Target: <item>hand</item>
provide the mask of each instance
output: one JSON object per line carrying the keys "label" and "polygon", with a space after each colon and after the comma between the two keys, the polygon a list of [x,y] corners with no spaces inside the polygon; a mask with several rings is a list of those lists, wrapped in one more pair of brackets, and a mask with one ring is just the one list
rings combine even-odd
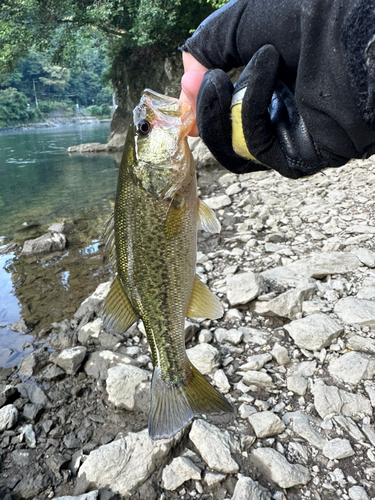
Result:
{"label": "hand", "polygon": [[[272,168],[286,176],[295,178],[314,173],[328,166],[342,166],[351,158],[365,158],[375,153],[375,40],[374,33],[375,17],[374,0],[344,0],[340,3],[329,0],[290,0],[287,4],[278,0],[268,0],[266,10],[262,0],[233,0],[202,23],[183,48],[193,59],[187,58],[183,80],[184,97],[194,105],[197,97],[197,122],[199,133],[215,157],[227,168],[237,173]],[[225,72],[237,66],[246,66],[235,89]],[[232,96],[244,88],[241,104],[231,108]],[[189,67],[193,60],[201,66]],[[204,72],[198,95],[196,90]],[[199,72],[191,75],[190,70]]]}
{"label": "hand", "polygon": [[[186,52],[183,52],[183,63],[185,72],[182,78],[181,83],[182,90],[180,95],[180,99],[191,105],[195,115],[196,113],[196,107],[198,92],[202,82],[204,75],[208,70],[202,65],[190,54]],[[196,124],[189,133],[190,136],[198,136],[198,129]]]}

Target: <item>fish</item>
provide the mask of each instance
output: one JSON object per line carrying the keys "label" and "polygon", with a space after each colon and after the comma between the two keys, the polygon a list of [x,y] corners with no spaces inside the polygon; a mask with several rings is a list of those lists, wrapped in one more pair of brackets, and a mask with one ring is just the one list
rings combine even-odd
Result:
{"label": "fish", "polygon": [[196,119],[190,105],[146,88],[133,112],[133,120],[129,127],[119,172],[114,212],[107,224],[104,239],[115,269],[115,277],[104,304],[103,317],[104,325],[109,331],[124,332],[138,320],[142,319],[152,354],[153,370],[151,385],[151,401],[148,423],[149,436],[154,440],[170,438],[189,424],[196,416],[213,413],[232,412],[233,408],[229,401],[211,385],[190,361],[186,353],[184,327],[186,317],[219,319],[224,313],[219,299],[196,276],[197,228],[215,233],[220,231],[220,223],[211,208],[198,198],[195,165],[186,138]]}

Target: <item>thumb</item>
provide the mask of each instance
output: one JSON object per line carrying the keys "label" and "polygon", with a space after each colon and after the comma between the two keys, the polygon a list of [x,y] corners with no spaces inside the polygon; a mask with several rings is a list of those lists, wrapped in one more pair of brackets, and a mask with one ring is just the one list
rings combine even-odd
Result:
{"label": "thumb", "polygon": [[[201,71],[189,71],[183,75],[181,82],[182,90],[180,98],[185,102],[188,102],[191,106],[193,110],[194,114],[196,114],[197,97],[205,72]],[[195,125],[189,135],[198,136],[198,130],[196,125]]]}

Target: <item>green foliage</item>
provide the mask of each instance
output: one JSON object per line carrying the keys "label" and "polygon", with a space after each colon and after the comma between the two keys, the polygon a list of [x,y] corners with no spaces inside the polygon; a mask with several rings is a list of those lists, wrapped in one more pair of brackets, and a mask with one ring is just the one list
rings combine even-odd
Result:
{"label": "green foliage", "polygon": [[29,120],[30,116],[27,110],[27,99],[25,95],[21,92],[14,88],[10,87],[0,92],[0,126],[4,126],[14,124],[26,123]]}
{"label": "green foliage", "polygon": [[87,110],[90,116],[101,116],[99,117],[106,116],[110,116],[110,109],[108,105],[109,104],[104,104],[100,105],[93,105],[87,108]]}
{"label": "green foliage", "polygon": [[39,103],[39,109],[42,114],[52,116],[50,115],[61,116],[74,116],[74,111],[75,105],[70,101],[59,101],[61,102],[50,100],[46,100]]}

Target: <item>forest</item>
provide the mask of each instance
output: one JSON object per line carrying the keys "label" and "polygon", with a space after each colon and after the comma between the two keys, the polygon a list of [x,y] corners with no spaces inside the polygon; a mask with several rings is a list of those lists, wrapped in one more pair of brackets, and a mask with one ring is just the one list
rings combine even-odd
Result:
{"label": "forest", "polygon": [[[177,52],[178,48],[206,16],[226,2],[221,0],[2,0],[0,7],[0,127],[40,121],[47,116],[74,116],[78,109],[95,116],[109,116],[113,102],[113,90],[117,90],[119,102],[126,100],[126,91],[121,91],[122,66],[131,68],[133,80],[137,80],[138,60],[144,58],[143,53],[151,54],[154,61],[161,64],[165,58]],[[139,63],[139,73],[144,72]]]}

